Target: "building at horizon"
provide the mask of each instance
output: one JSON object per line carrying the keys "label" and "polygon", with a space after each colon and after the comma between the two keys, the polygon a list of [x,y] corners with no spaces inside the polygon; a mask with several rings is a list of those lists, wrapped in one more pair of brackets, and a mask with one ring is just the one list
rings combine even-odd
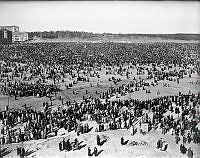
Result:
{"label": "building at horizon", "polygon": [[13,26],[0,26],[0,29],[4,29],[8,30],[12,32],[19,32],[19,26],[11,25]]}
{"label": "building at horizon", "polygon": [[23,42],[28,41],[28,33],[24,32],[13,32],[12,37],[12,41],[15,42]]}
{"label": "building at horizon", "polygon": [[0,44],[11,44],[12,42],[12,31],[10,31],[6,29],[0,29]]}
{"label": "building at horizon", "polygon": [[24,42],[28,40],[28,33],[26,32],[20,32],[19,26],[11,25],[13,26],[0,26],[0,29],[3,30],[7,30],[12,32],[12,42]]}

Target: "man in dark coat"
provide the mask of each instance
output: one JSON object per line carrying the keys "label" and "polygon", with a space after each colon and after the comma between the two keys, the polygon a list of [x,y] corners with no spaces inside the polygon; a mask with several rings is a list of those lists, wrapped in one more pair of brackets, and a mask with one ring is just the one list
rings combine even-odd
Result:
{"label": "man in dark coat", "polygon": [[69,138],[65,143],[66,150],[69,151],[71,150],[71,146]]}
{"label": "man in dark coat", "polygon": [[21,152],[20,158],[24,158],[25,154],[25,149],[23,148],[22,147]]}
{"label": "man in dark coat", "polygon": [[96,147],[94,147],[94,153],[93,151],[94,156],[98,156],[98,151]]}
{"label": "man in dark coat", "polygon": [[161,148],[162,140],[162,138],[160,138],[157,142],[157,147],[158,149]]}
{"label": "man in dark coat", "polygon": [[21,147],[17,147],[17,155],[20,155],[21,153]]}
{"label": "man in dark coat", "polygon": [[62,142],[60,142],[59,145],[59,150],[62,151],[63,150],[62,146]]}
{"label": "man in dark coat", "polygon": [[97,145],[99,146],[101,142],[100,141],[100,137],[101,136],[97,135]]}
{"label": "man in dark coat", "polygon": [[187,148],[183,145],[185,144],[181,144],[180,147],[181,152],[182,154],[186,154]]}
{"label": "man in dark coat", "polygon": [[175,139],[177,145],[180,140],[180,137],[177,135],[176,134]]}
{"label": "man in dark coat", "polygon": [[187,155],[189,158],[193,158],[193,151],[190,146],[187,153]]}
{"label": "man in dark coat", "polygon": [[64,138],[63,137],[62,144],[62,149],[65,150],[66,150],[66,143]]}
{"label": "man in dark coat", "polygon": [[88,147],[88,156],[92,156],[93,154],[92,152],[91,154],[91,149],[92,148]]}
{"label": "man in dark coat", "polygon": [[124,139],[125,138],[121,137],[121,145],[125,144],[124,143]]}

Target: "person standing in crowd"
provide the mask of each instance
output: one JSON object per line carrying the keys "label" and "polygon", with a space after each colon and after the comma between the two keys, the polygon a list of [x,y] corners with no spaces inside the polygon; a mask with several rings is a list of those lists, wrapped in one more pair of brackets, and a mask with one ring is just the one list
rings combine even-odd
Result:
{"label": "person standing in crowd", "polygon": [[160,138],[157,142],[157,147],[158,149],[162,148],[162,141],[163,143],[162,138]]}
{"label": "person standing in crowd", "polygon": [[62,151],[63,150],[62,143],[63,142],[59,142],[59,151]]}
{"label": "person standing in crowd", "polygon": [[91,149],[92,148],[88,147],[88,155],[90,158],[93,154],[92,152],[91,154]]}
{"label": "person standing in crowd", "polygon": [[190,158],[193,158],[193,149],[192,151],[191,147],[189,147],[187,152],[187,156]]}
{"label": "person standing in crowd", "polygon": [[93,151],[94,156],[98,156],[98,152],[97,147],[94,147],[94,153]]}
{"label": "person standing in crowd", "polygon": [[180,151],[182,154],[186,154],[187,150],[187,148],[183,145],[185,144],[181,144],[180,147]]}
{"label": "person standing in crowd", "polygon": [[100,137],[101,136],[97,135],[97,145],[100,146],[101,142]]}
{"label": "person standing in crowd", "polygon": [[125,138],[121,137],[121,145],[124,145],[124,139]]}
{"label": "person standing in crowd", "polygon": [[180,140],[180,138],[177,134],[175,137],[176,144],[178,144]]}

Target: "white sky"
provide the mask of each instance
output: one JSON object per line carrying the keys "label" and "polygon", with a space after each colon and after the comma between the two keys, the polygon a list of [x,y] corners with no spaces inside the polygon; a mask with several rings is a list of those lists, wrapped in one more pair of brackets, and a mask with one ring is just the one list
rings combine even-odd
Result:
{"label": "white sky", "polygon": [[101,2],[103,1],[95,2],[88,1],[60,2],[40,2],[0,2],[0,25],[15,25],[20,26],[20,31],[48,31],[65,30],[80,31],[97,32],[101,33],[105,32],[114,33],[200,33],[200,2],[170,2],[162,1],[152,2],[137,1],[133,2],[129,1],[126,2],[122,1]]}

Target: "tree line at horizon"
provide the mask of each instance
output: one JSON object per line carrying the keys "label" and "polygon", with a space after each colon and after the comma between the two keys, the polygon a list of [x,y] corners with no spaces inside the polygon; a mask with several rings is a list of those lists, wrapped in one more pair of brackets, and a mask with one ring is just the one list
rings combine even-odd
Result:
{"label": "tree line at horizon", "polygon": [[83,39],[101,39],[101,40],[105,38],[112,38],[116,37],[120,38],[126,38],[128,39],[136,37],[143,37],[162,38],[170,39],[183,40],[200,40],[200,34],[180,34],[182,33],[174,34],[123,34],[101,33],[96,33],[80,31],[38,31],[36,32],[28,32],[29,38],[29,39],[33,39],[34,37],[38,38],[47,39],[76,39],[74,38]]}

